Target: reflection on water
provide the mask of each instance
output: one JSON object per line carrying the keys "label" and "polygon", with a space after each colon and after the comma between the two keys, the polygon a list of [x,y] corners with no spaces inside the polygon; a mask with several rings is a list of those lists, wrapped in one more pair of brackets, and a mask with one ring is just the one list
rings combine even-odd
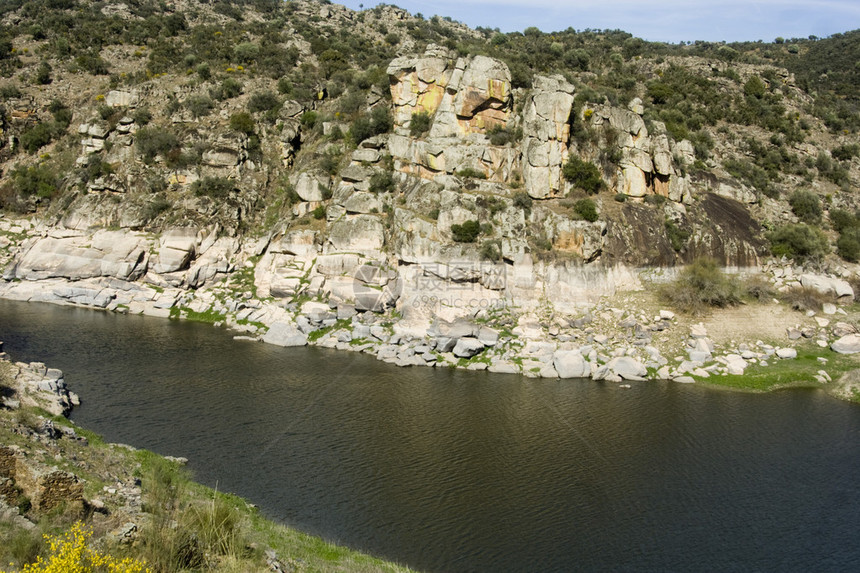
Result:
{"label": "reflection on water", "polygon": [[199,480],[249,498],[274,518],[336,541],[430,571],[742,571],[857,570],[860,565],[857,531],[860,499],[860,409],[815,391],[795,390],[766,395],[739,394],[666,383],[641,383],[628,390],[589,381],[552,381],[461,371],[392,367],[365,356],[310,348],[288,349],[231,340],[227,332],[207,326],[0,300],[0,337],[14,360],[40,360],[65,371],[67,380],[84,401],[72,418],[109,439],[188,458]]}

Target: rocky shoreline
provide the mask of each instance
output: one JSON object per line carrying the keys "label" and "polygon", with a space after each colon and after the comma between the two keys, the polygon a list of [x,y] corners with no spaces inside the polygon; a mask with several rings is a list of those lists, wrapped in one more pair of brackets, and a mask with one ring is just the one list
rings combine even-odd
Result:
{"label": "rocky shoreline", "polygon": [[[750,340],[717,347],[702,323],[692,323],[663,308],[651,314],[635,307],[617,308],[604,300],[568,316],[546,315],[500,306],[448,321],[438,317],[423,332],[394,308],[378,312],[357,309],[356,305],[318,300],[263,300],[231,287],[230,278],[194,291],[102,277],[72,281],[53,278],[37,281],[12,281],[0,284],[0,298],[69,305],[148,316],[205,321],[234,330],[236,338],[257,340],[284,347],[310,345],[374,355],[377,359],[398,366],[452,367],[546,378],[583,378],[619,382],[661,379],[687,383],[725,374],[740,375],[751,365],[767,366],[770,362],[796,358],[796,344],[809,340],[843,354],[858,351],[857,328],[843,319],[847,312],[835,304],[825,304],[823,312],[797,316],[812,324],[790,326],[779,343]],[[795,274],[790,266],[772,266],[769,280],[780,288],[801,285],[853,300],[852,288],[845,280],[809,274]],[[29,366],[39,383],[52,391],[64,390],[61,377],[37,364]],[[831,381],[824,361],[816,379],[823,384]]]}

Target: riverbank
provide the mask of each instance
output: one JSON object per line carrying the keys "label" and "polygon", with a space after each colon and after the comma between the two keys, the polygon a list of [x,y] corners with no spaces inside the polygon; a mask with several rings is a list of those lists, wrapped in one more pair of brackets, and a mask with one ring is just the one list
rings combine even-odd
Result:
{"label": "riverbank", "polygon": [[238,497],[195,483],[183,467],[184,459],[167,458],[122,444],[112,444],[63,417],[74,395],[66,390],[61,372],[38,363],[14,363],[0,356],[0,444],[0,554],[0,558],[15,571],[47,551],[42,534],[57,535],[69,530],[76,521],[83,521],[92,531],[91,545],[115,556],[143,559],[158,570],[174,571],[185,567],[214,571],[377,571],[406,572],[410,569],[329,542],[268,520],[251,504]]}
{"label": "riverbank", "polygon": [[[0,289],[0,298],[86,307],[120,313],[205,322],[231,329],[236,337],[287,347],[310,345],[371,355],[393,365],[458,368],[554,379],[585,378],[623,385],[646,380],[672,380],[683,384],[696,382],[759,391],[800,383],[829,389],[843,373],[859,366],[845,354],[860,352],[857,323],[860,318],[847,267],[825,274],[773,259],[760,268],[736,269],[733,279],[746,285],[751,293],[740,306],[712,309],[696,318],[674,311],[655,293],[674,279],[678,269],[566,269],[584,296],[578,304],[556,304],[548,298],[519,297],[518,276],[503,276],[499,291],[475,283],[428,276],[443,270],[405,268],[411,279],[390,268],[358,265],[351,277],[342,254],[314,257],[291,293],[278,291],[264,257],[269,240],[249,241],[218,260],[202,257],[186,271],[160,274],[150,270],[141,276],[130,272],[132,255],[109,254],[130,238],[127,233],[100,231],[90,234],[38,227],[25,220],[0,220],[6,244],[0,253],[8,263]],[[799,351],[815,358],[819,367],[789,381]],[[321,289],[323,275],[338,288]],[[833,395],[853,397],[853,392],[837,392]],[[571,289],[575,285],[558,283],[558,288]],[[465,308],[457,305],[464,300],[474,304]]]}

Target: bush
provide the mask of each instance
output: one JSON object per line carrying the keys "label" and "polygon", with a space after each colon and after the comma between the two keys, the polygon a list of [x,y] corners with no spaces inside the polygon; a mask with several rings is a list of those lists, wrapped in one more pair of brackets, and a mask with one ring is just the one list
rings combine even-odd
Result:
{"label": "bush", "polygon": [[389,132],[393,126],[393,123],[389,112],[386,106],[381,105],[374,108],[370,114],[363,115],[356,119],[350,129],[350,136],[353,142],[357,144],[373,136]]}
{"label": "bush", "polygon": [[770,281],[758,275],[747,278],[743,286],[746,296],[751,298],[760,302],[764,302],[772,300],[778,293]]}
{"label": "bush", "polygon": [[531,196],[526,192],[516,192],[513,197],[513,206],[523,209],[526,213],[530,212],[533,205],[533,200]]}
{"label": "bush", "polygon": [[254,93],[250,98],[248,104],[248,111],[254,113],[270,111],[278,109],[280,107],[281,103],[280,99],[272,92],[265,91]]}
{"label": "bush", "polygon": [[139,561],[129,557],[119,560],[92,547],[89,541],[93,532],[80,521],[74,524],[69,531],[60,536],[46,538],[51,550],[46,558],[39,557],[34,564],[28,566],[26,570],[33,573],[60,571],[74,571],[84,573],[99,571],[114,571],[118,573],[143,573],[148,570],[145,562]]}
{"label": "bush", "polygon": [[815,289],[807,287],[794,287],[780,294],[780,299],[791,306],[795,310],[804,312],[808,310],[821,311],[823,303],[828,302],[836,303],[835,296],[825,294]]}
{"label": "bush", "polygon": [[466,243],[470,243],[474,242],[480,233],[480,224],[475,220],[468,220],[461,225],[459,224],[455,224],[451,225],[451,231],[455,242]]}
{"label": "bush", "polygon": [[424,134],[429,131],[432,123],[430,115],[425,111],[412,114],[410,124],[410,135],[415,138],[420,137]]}
{"label": "bush", "polygon": [[841,233],[836,243],[837,253],[843,259],[850,262],[858,262],[860,259],[860,229],[856,228],[850,228]]}
{"label": "bush", "polygon": [[200,180],[195,181],[191,186],[192,192],[197,196],[207,196],[216,199],[220,199],[228,197],[231,192],[236,188],[235,181],[225,177],[211,177],[207,176]]}
{"label": "bush", "polygon": [[392,172],[388,171],[383,171],[381,172],[377,172],[372,175],[369,182],[369,191],[376,193],[386,193],[393,192],[396,187]]}
{"label": "bush", "polygon": [[148,107],[138,107],[132,116],[132,118],[139,127],[143,127],[147,125],[152,119],[152,114]]}
{"label": "bush", "polygon": [[250,135],[254,132],[255,124],[253,117],[247,112],[239,112],[232,115],[229,121],[229,125],[232,130]]}
{"label": "bush", "polygon": [[847,144],[835,148],[831,150],[832,157],[840,161],[848,161],[857,156],[860,155],[860,144]]}
{"label": "bush", "polygon": [[500,125],[497,125],[490,128],[487,132],[491,145],[498,146],[504,146],[510,143],[515,143],[522,139],[523,133],[521,128],[517,129],[508,129]]}
{"label": "bush", "polygon": [[20,145],[30,154],[36,153],[40,148],[50,143],[54,137],[58,127],[52,122],[40,122],[28,130],[22,133],[20,137]]}
{"label": "bush", "polygon": [[786,256],[800,262],[810,258],[824,256],[829,250],[829,244],[826,238],[819,229],[800,223],[798,224],[790,224],[779,227],[766,235],[771,244],[771,252],[776,256]]}
{"label": "bush", "polygon": [[501,245],[499,241],[485,241],[481,246],[480,251],[480,255],[483,259],[491,261],[500,261],[502,258]]}
{"label": "bush", "polygon": [[52,67],[46,62],[42,62],[37,69],[35,77],[35,82],[40,85],[47,85],[53,82],[51,75]]}
{"label": "bush", "polygon": [[312,212],[313,217],[318,220],[324,219],[326,216],[326,207],[323,205],[318,205]]}
{"label": "bush", "polygon": [[576,186],[591,195],[598,193],[605,185],[600,175],[599,170],[595,165],[589,162],[585,161],[572,154],[563,168],[563,174],[565,178]]}
{"label": "bush", "polygon": [[146,163],[151,163],[157,155],[166,156],[169,152],[179,149],[180,145],[179,141],[176,135],[169,131],[159,128],[145,128],[140,129],[135,135],[135,145]]}
{"label": "bush", "polygon": [[595,222],[598,218],[598,214],[596,204],[590,199],[584,198],[577,201],[576,202],[573,207],[574,211],[583,219],[589,222]]}
{"label": "bush", "polygon": [[802,222],[809,223],[816,223],[820,220],[822,213],[822,209],[818,195],[808,191],[798,190],[793,193],[789,199],[789,203],[793,212]]}
{"label": "bush", "polygon": [[203,95],[196,96],[191,96],[186,102],[186,107],[195,119],[208,115],[214,107],[214,103],[210,97]]}
{"label": "bush", "polygon": [[36,196],[42,198],[51,198],[56,192],[58,188],[58,181],[52,169],[45,165],[34,165],[36,166],[18,167],[13,170],[11,174],[14,189],[20,195],[26,197]]}
{"label": "bush", "polygon": [[671,246],[676,252],[680,252],[685,248],[686,244],[690,237],[690,232],[678,226],[672,221],[667,219],[664,224],[667,238]]}
{"label": "bush", "polygon": [[224,100],[233,98],[241,94],[243,86],[239,81],[233,78],[226,78],[220,85],[220,86],[211,92],[212,97],[219,100]]}
{"label": "bush", "polygon": [[834,209],[830,211],[829,216],[833,229],[841,233],[847,229],[848,229],[858,226],[858,221],[856,216],[843,209]]}
{"label": "bush", "polygon": [[699,258],[683,269],[676,280],[660,289],[660,296],[680,311],[691,314],[701,314],[709,308],[716,307],[721,308],[734,305],[740,302],[740,289],[738,284],[726,276],[715,260],[707,258]]}
{"label": "bush", "polygon": [[462,177],[466,178],[487,179],[486,174],[478,170],[471,167],[466,167],[455,172],[456,175]]}

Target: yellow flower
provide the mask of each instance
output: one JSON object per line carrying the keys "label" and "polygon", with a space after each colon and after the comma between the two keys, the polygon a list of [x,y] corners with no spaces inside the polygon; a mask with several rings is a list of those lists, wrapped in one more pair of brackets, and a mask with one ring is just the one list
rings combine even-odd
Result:
{"label": "yellow flower", "polygon": [[93,532],[78,520],[64,535],[54,537],[45,535],[50,549],[50,553],[47,558],[38,557],[35,563],[26,565],[21,570],[25,573],[93,573],[97,571],[106,571],[110,573],[153,573],[144,562],[135,560],[128,557],[120,560],[91,548],[87,543]]}

